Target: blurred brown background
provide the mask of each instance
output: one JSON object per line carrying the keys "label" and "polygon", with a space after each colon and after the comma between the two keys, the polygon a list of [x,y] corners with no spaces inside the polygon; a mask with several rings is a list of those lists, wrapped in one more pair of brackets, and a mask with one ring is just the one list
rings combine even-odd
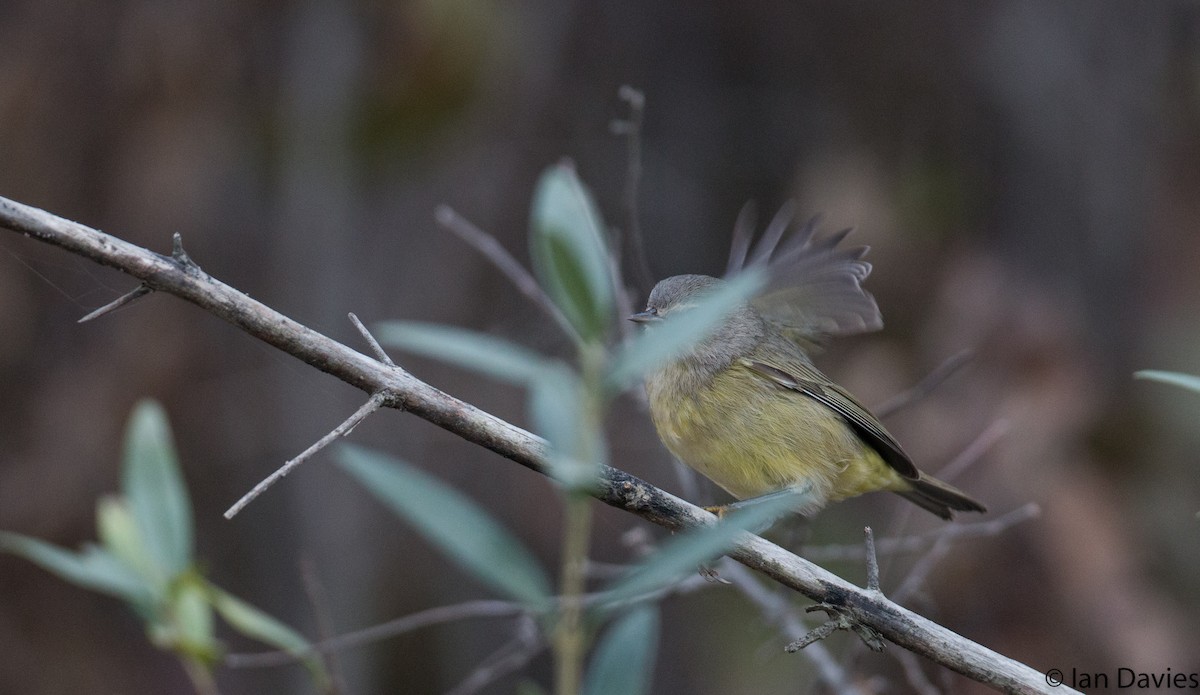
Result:
{"label": "blurred brown background", "polygon": [[[344,3],[8,0],[0,4],[0,193],[164,252],[177,231],[204,270],[314,328],[357,347],[361,342],[345,316],[433,320],[494,332],[548,352],[564,352],[554,328],[474,252],[433,223],[434,206],[447,202],[524,259],[529,195],[542,167],[570,155],[612,224],[627,227],[621,196],[626,177],[625,142],[609,133],[609,122],[628,113],[616,89],[630,83],[647,94],[641,216],[654,275],[721,271],[735,214],[753,198],[765,217],[789,197],[872,246],[873,290],[888,324],[882,333],[837,344],[818,363],[869,403],[882,403],[964,348],[977,353],[968,367],[887,424],[925,469],[937,470],[992,425],[1006,432],[981,460],[953,479],[1001,513],[1036,500],[1044,514],[997,536],[960,542],[909,605],[958,632],[1038,669],[1200,671],[1193,630],[1199,622],[1200,396],[1130,378],[1141,367],[1200,372],[1200,11],[1193,2],[712,3],[422,0]],[[94,500],[116,489],[121,428],[136,398],[159,397],[171,414],[198,517],[198,551],[216,583],[316,635],[299,568],[311,561],[339,633],[418,610],[489,595],[332,467],[328,455],[307,464],[229,523],[219,514],[255,482],[349,415],[365,396],[169,296],[154,296],[92,324],[74,320],[131,288],[129,278],[11,233],[0,233],[0,526],[73,547],[94,537]],[[138,622],[119,602],[84,592],[8,555],[0,557],[0,693],[189,692],[179,665],[147,644]],[[666,601],[655,693],[812,692],[813,670],[739,593],[717,588]],[[550,483],[414,418],[391,412],[372,417],[352,437],[422,465],[492,510],[554,566],[560,509]],[[507,621],[478,621],[428,629],[340,655],[351,692],[440,692],[453,686],[512,633]],[[830,509],[807,528],[808,543],[857,543],[867,522],[882,536],[938,528],[932,517],[896,524],[901,501],[875,495]],[[614,416],[614,463],[678,493],[678,480],[642,413],[627,399]],[[431,362],[396,356],[419,376],[500,416],[525,423],[521,393]],[[865,654],[842,634],[827,643],[859,679],[889,693],[913,689],[892,655]],[[221,672],[223,693],[305,692],[303,671],[298,668]],[[643,522],[604,508],[596,526],[596,557],[626,559],[619,535]],[[915,557],[885,558],[884,591],[903,581]],[[927,676],[953,693],[976,687],[925,663]],[[859,584],[864,572],[857,561],[829,567]],[[524,674],[547,684],[549,660],[542,656]],[[255,646],[230,635],[234,650]],[[489,692],[511,692],[512,677]]]}

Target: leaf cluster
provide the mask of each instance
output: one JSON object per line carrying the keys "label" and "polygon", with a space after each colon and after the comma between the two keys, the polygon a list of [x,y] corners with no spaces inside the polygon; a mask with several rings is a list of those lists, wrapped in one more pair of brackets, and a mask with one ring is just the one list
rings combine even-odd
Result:
{"label": "leaf cluster", "polygon": [[224,650],[215,635],[214,614],[221,617],[231,628],[253,639],[305,658],[316,684],[325,690],[329,681],[321,662],[308,656],[311,646],[297,631],[210,582],[202,574],[193,555],[193,519],[190,499],[183,479],[165,411],[158,403],[147,400],[136,405],[125,434],[120,494],[101,498],[96,506],[99,543],[87,543],[78,551],[71,551],[32,537],[0,530],[0,549],[25,558],[68,582],[123,600],[144,623],[149,638],[155,646],[174,653],[183,660],[193,678],[209,679]]}

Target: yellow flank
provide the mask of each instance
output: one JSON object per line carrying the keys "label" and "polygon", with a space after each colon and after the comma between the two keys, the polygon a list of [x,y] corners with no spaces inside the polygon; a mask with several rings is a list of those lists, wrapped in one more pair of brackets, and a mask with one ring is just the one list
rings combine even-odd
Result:
{"label": "yellow flank", "polygon": [[877,452],[862,441],[840,416],[808,396],[772,383],[738,362],[699,384],[695,373],[676,362],[646,380],[651,414],[661,439],[673,454],[741,500],[810,482],[817,502],[803,510],[810,513],[824,504],[876,490],[907,491],[913,486],[883,461]]}

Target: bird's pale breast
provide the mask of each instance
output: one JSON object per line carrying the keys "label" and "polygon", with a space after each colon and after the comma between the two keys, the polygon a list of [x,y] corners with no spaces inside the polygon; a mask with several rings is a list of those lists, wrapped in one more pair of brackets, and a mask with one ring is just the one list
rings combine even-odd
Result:
{"label": "bird's pale breast", "polygon": [[820,504],[880,489],[907,489],[901,478],[834,413],[820,403],[794,391],[778,388],[738,363],[705,380],[698,380],[677,362],[648,380],[647,387],[652,418],[662,440],[673,454],[741,500],[809,482]]}

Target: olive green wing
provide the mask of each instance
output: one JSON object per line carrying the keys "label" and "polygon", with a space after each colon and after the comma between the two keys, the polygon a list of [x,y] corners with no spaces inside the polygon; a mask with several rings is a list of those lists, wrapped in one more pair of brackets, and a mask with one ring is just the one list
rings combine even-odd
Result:
{"label": "olive green wing", "polygon": [[882,423],[846,391],[832,382],[812,366],[800,360],[784,360],[777,364],[769,364],[770,360],[747,360],[746,367],[786,389],[798,392],[826,406],[843,418],[866,443],[879,453],[885,462],[905,478],[916,480],[921,474],[893,436],[883,427]]}

